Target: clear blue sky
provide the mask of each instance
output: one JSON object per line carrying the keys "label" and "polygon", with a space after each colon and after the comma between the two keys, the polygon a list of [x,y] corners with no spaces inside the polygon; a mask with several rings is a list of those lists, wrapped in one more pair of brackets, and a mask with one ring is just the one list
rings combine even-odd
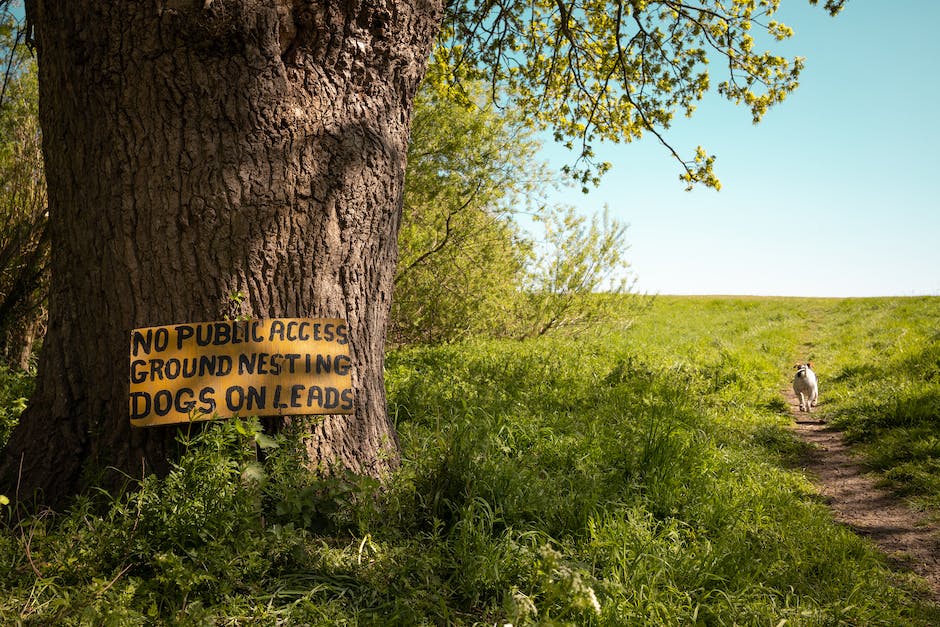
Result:
{"label": "clear blue sky", "polygon": [[[808,296],[940,295],[940,40],[935,33],[940,20],[940,0],[918,0],[896,3],[850,0],[836,19],[804,0],[784,0],[777,19],[792,27],[796,34],[780,50],[807,58],[799,89],[754,127],[749,112],[715,96],[702,103],[693,119],[679,118],[665,135],[682,156],[691,156],[697,144],[718,157],[715,168],[723,186],[720,192],[703,188],[686,193],[678,178],[679,166],[651,136],[633,144],[595,147],[600,158],[614,164],[600,185],[586,196],[575,190],[559,192],[552,200],[591,212],[608,205],[612,216],[628,223],[629,258],[641,292],[665,294],[734,294]],[[543,156],[556,165],[562,163],[564,151],[546,144]]]}

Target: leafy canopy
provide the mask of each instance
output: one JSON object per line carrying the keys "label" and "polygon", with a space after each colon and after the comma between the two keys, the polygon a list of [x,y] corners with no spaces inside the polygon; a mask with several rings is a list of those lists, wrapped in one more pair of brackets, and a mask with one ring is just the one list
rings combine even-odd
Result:
{"label": "leafy canopy", "polygon": [[[796,88],[803,63],[801,57],[787,58],[761,48],[758,43],[780,41],[792,36],[792,29],[773,19],[781,0],[454,0],[449,4],[441,39],[441,56],[459,75],[488,80],[495,98],[509,94],[535,128],[553,128],[556,139],[581,152],[573,170],[583,184],[594,182],[610,165],[594,162],[592,145],[595,141],[630,142],[651,132],[683,166],[680,178],[689,185],[700,183],[717,188],[721,186],[713,171],[714,158],[700,146],[691,158],[680,157],[663,136],[678,111],[690,117],[698,103],[712,88],[712,67],[720,68],[723,79],[717,84],[717,92],[731,101],[748,107],[755,122]],[[824,7],[832,16],[839,12],[846,0],[825,0]]]}

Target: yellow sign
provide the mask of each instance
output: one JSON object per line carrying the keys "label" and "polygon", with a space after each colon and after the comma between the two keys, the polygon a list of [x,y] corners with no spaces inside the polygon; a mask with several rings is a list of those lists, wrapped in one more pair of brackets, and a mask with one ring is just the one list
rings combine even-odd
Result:
{"label": "yellow sign", "polygon": [[352,414],[354,401],[350,371],[352,366],[348,350],[349,334],[346,322],[339,319],[288,319],[207,322],[142,328],[131,331],[129,412],[132,426],[151,426],[238,415]]}

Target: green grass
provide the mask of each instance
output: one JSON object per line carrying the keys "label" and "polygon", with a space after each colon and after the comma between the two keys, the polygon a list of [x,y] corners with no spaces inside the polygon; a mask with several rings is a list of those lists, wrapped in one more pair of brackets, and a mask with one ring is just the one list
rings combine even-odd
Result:
{"label": "green grass", "polygon": [[851,441],[858,444],[871,467],[883,473],[886,483],[924,508],[936,510],[940,507],[940,298],[868,299],[838,302],[816,314],[813,351],[819,355],[825,416],[846,433]]}
{"label": "green grass", "polygon": [[802,449],[787,429],[790,419],[781,397],[796,359],[814,358],[821,378],[821,414],[846,428],[895,485],[930,507],[931,470],[936,463],[937,313],[940,298],[857,301],[791,299],[660,298],[631,330],[601,329],[576,341],[554,336],[534,341],[472,341],[450,346],[406,348],[389,355],[386,371],[390,408],[403,444],[404,467],[384,491],[357,477],[311,478],[293,470],[293,445],[283,438],[263,469],[247,453],[255,438],[250,424],[223,422],[195,437],[176,470],[164,480],[147,479],[137,494],[116,499],[98,494],[81,499],[69,513],[12,521],[0,535],[0,620],[38,624],[342,624],[803,625],[928,625],[940,623],[939,610],[919,600],[922,589],[914,577],[890,570],[876,550],[834,521],[803,475],[787,468]]}

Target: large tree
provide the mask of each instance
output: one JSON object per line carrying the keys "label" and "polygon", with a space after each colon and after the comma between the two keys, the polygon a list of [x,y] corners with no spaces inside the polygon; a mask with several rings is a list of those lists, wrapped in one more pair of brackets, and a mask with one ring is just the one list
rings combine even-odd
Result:
{"label": "large tree", "polygon": [[[789,31],[771,20],[779,0],[526,0],[455,0],[445,7],[439,0],[68,0],[28,0],[26,9],[39,64],[40,107],[53,254],[48,329],[41,356],[36,392],[0,460],[0,493],[58,502],[96,478],[95,470],[109,467],[131,476],[167,466],[175,428],[131,429],[127,413],[129,329],[143,326],[212,320],[236,313],[255,317],[334,316],[349,320],[356,414],[317,420],[307,440],[311,463],[337,463],[378,476],[398,464],[397,439],[384,409],[383,350],[395,269],[405,161],[413,99],[436,37],[442,46],[441,58],[467,76],[488,78],[495,94],[509,93],[537,126],[551,126],[589,160],[595,139],[629,140],[650,131],[661,137],[675,111],[689,112],[709,88],[706,58],[717,54],[727,78],[717,91],[749,107],[756,119],[795,87],[801,62],[755,51],[755,31],[783,39]],[[715,184],[710,157],[702,151],[682,163],[684,178]],[[842,2],[826,0],[831,12]],[[582,169],[585,180],[597,170]]]}

